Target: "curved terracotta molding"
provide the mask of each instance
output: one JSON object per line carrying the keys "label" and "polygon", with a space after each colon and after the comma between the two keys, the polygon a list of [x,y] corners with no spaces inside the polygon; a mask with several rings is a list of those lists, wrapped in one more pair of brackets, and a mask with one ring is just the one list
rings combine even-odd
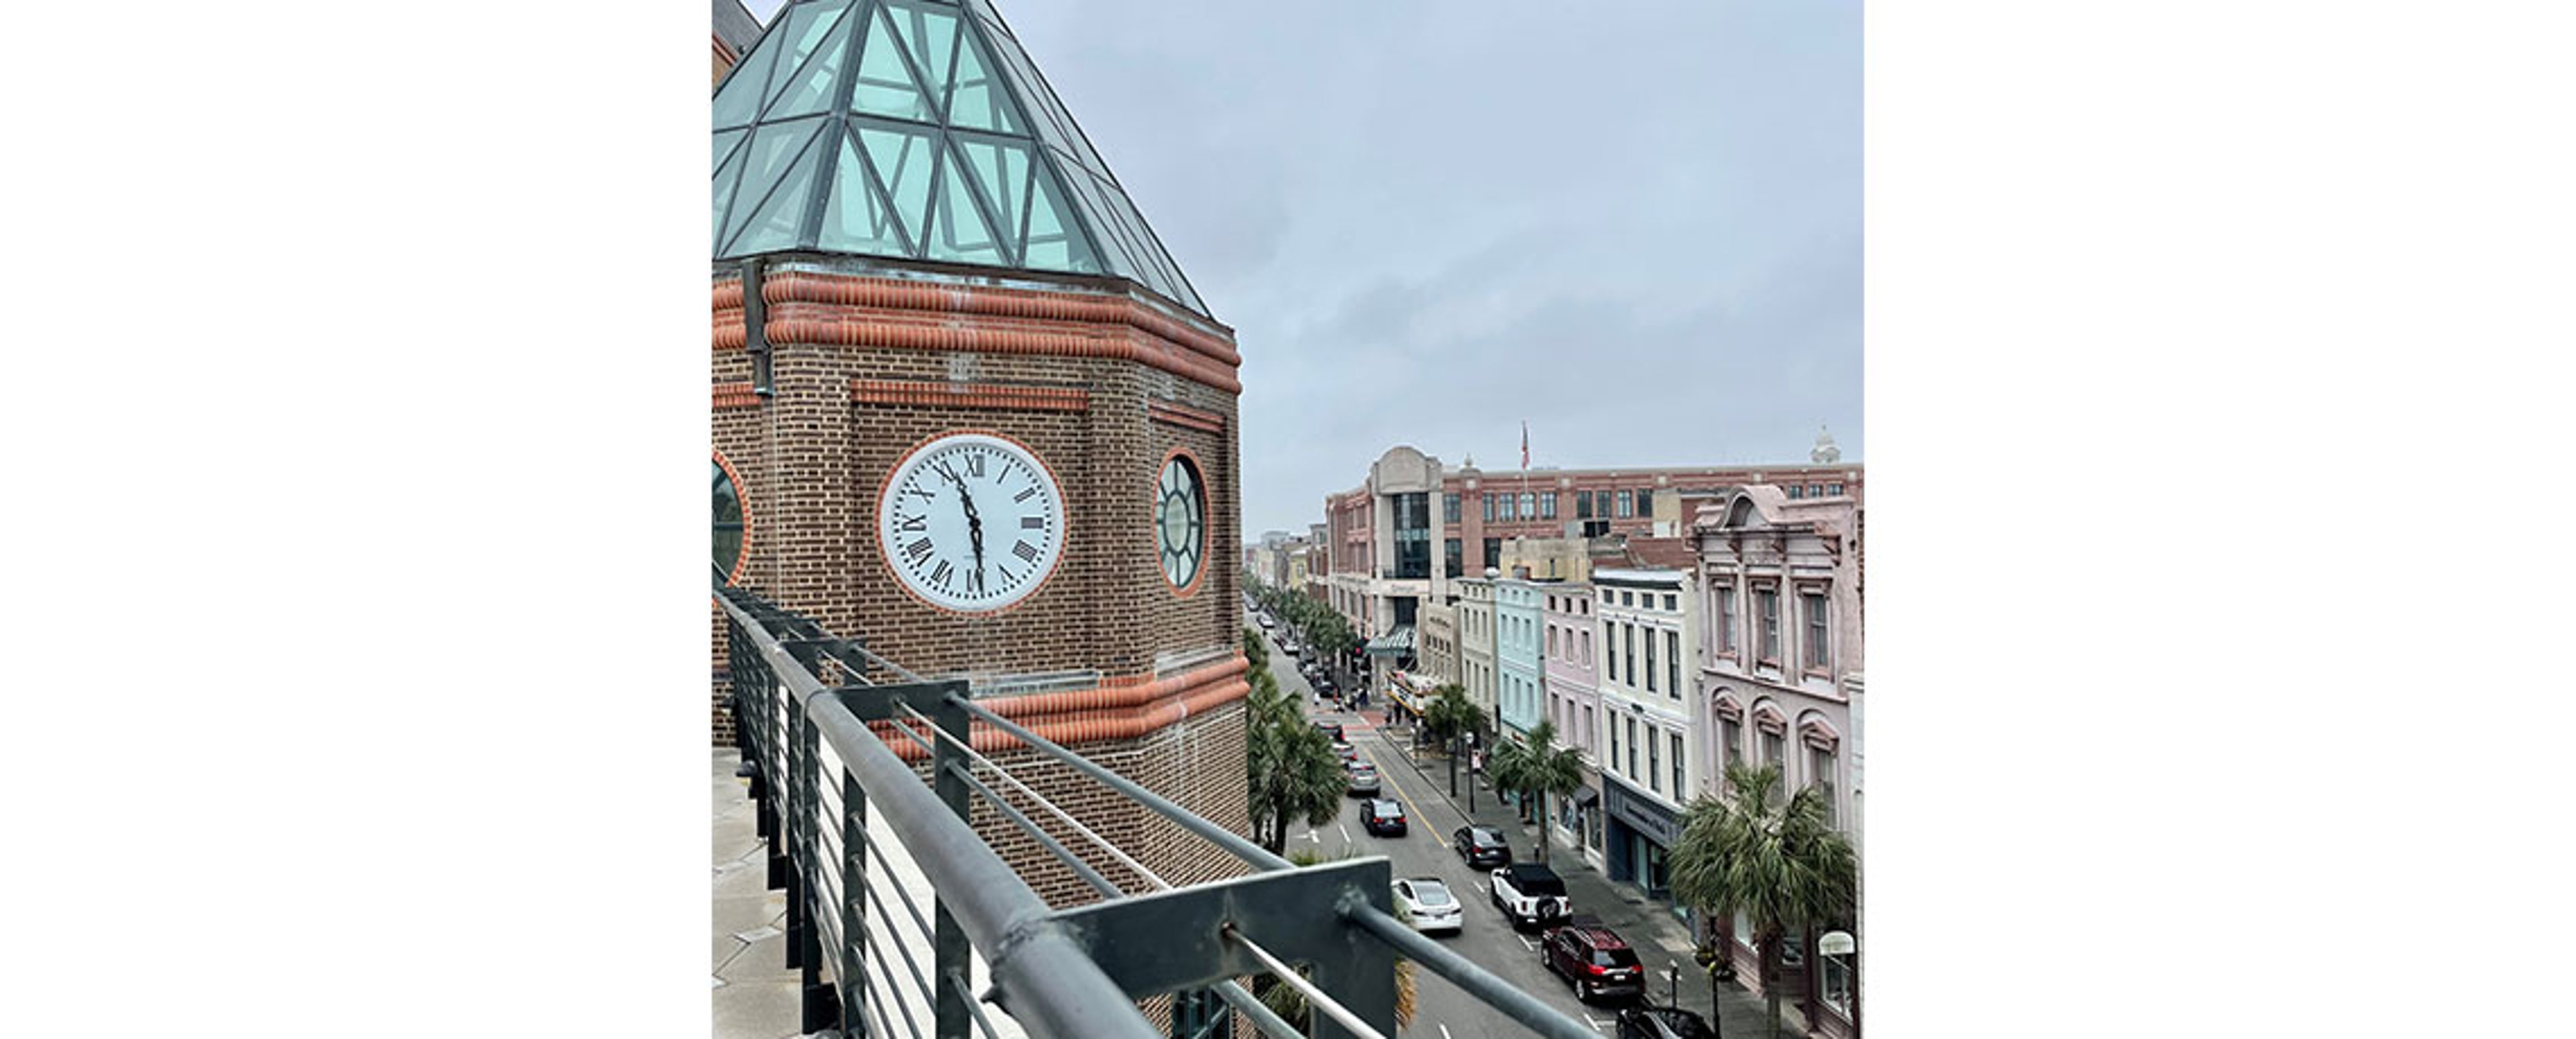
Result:
{"label": "curved terracotta molding", "polygon": [[741,350],[747,346],[747,333],[743,312],[738,308],[728,310],[720,309],[713,314],[711,333],[711,347],[716,350]]}
{"label": "curved terracotta molding", "polygon": [[[1236,680],[1188,696],[1169,699],[1143,712],[1089,712],[1072,718],[1057,718],[1023,725],[1042,738],[1077,750],[1084,744],[1131,739],[1163,729],[1194,716],[1206,714],[1249,696],[1250,683]],[[929,755],[919,741],[889,731],[895,722],[871,723],[877,737],[906,762],[925,761]],[[970,730],[969,744],[979,753],[990,754],[1025,746],[1017,737],[979,724]]]}
{"label": "curved terracotta molding", "polygon": [[729,310],[739,311],[744,303],[741,281],[737,278],[712,283],[712,307],[718,311]]}
{"label": "curved terracotta molding", "polygon": [[713,383],[712,394],[712,406],[718,409],[758,406],[759,400],[750,382]]}
{"label": "curved terracotta molding", "polygon": [[[1240,367],[1241,359],[1229,340],[1173,319],[1134,299],[971,286],[936,284],[805,271],[781,271],[764,278],[763,297],[770,306],[802,302],[940,313],[964,313],[1096,324],[1124,324],[1192,350],[1231,367]],[[740,284],[733,282],[733,305],[740,306]]]}

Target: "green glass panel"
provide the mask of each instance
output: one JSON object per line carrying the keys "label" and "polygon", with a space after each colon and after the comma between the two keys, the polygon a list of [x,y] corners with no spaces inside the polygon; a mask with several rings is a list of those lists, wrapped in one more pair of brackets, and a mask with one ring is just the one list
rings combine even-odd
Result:
{"label": "green glass panel", "polygon": [[954,12],[888,4],[886,9],[922,78],[920,83],[933,95],[942,95],[950,81],[950,73],[957,42],[958,25]]}
{"label": "green glass panel", "polygon": [[904,227],[914,241],[914,255],[919,255],[933,186],[933,139],[925,132],[864,126],[858,128],[860,143],[879,183],[884,186]]}
{"label": "green glass panel", "polygon": [[716,132],[713,136],[713,152],[711,162],[712,169],[721,170],[726,162],[735,152],[739,144],[748,134],[748,130],[736,129]]}
{"label": "green glass panel", "polygon": [[[746,152],[746,166],[739,190],[718,240],[721,244],[739,235],[742,226],[777,184],[790,162],[794,160],[825,122],[823,118],[808,118],[788,123],[766,124],[756,129]],[[729,250],[722,250],[718,256],[736,255]]]}
{"label": "green glass panel", "polygon": [[740,173],[750,149],[738,147],[717,169],[712,179],[713,221],[711,228],[711,251],[722,244],[726,216],[737,191]]}
{"label": "green glass panel", "polygon": [[877,16],[869,19],[851,102],[853,111],[924,121],[934,120],[928,100],[916,83],[881,10]]}
{"label": "green glass panel", "polygon": [[771,67],[778,52],[783,49],[783,40],[764,39],[754,44],[753,52],[738,63],[717,91],[712,104],[713,126],[719,128],[741,127],[752,122],[758,112]]}
{"label": "green glass panel", "polygon": [[1102,263],[1103,272],[1142,281],[1141,264],[1133,258],[1131,247],[1119,230],[1099,196],[1095,181],[1076,166],[1067,165],[1063,170],[1065,185],[1093,235],[1093,242]]}
{"label": "green glass panel", "polygon": [[823,250],[899,257],[911,254],[903,241],[896,215],[882,203],[850,137],[844,134],[840,142],[840,152],[831,193],[824,212],[817,247]]}
{"label": "green glass panel", "polygon": [[1027,210],[1026,204],[1031,161],[1027,145],[1018,142],[990,141],[952,134],[952,138],[966,157],[966,166],[991,206],[999,234],[1007,241],[1018,241]]}
{"label": "green glass panel", "polygon": [[996,34],[989,38],[992,45],[990,57],[998,59],[1001,68],[1015,86],[1020,100],[1029,109],[1026,113],[1040,139],[1097,172],[1105,172],[1105,165],[1083,139],[1055,96],[1031,65],[1015,41],[1006,34]]}
{"label": "green glass panel", "polygon": [[799,231],[817,175],[824,147],[808,146],[803,149],[772,191],[764,199],[724,251],[725,256],[740,256],[789,248],[798,245]]}
{"label": "green glass panel", "polygon": [[1021,265],[1028,268],[1102,274],[1101,263],[1074,222],[1062,189],[1053,175],[1043,168],[1033,165]]}
{"label": "green glass panel", "polygon": [[769,108],[803,69],[823,39],[850,5],[851,0],[825,0],[821,2],[795,5],[789,8],[786,22],[770,33],[787,46],[771,73],[763,94],[763,108]]}
{"label": "green glass panel", "polygon": [[848,35],[859,17],[846,15],[833,21],[802,70],[791,77],[764,117],[771,120],[824,111],[832,103],[832,93],[848,49]]}
{"label": "green glass panel", "polygon": [[982,56],[982,45],[970,32],[959,52],[954,82],[945,105],[950,125],[1018,134],[1029,132],[1016,114],[1007,92],[990,71],[990,64]]}
{"label": "green glass panel", "polygon": [[932,259],[1006,266],[1009,261],[973,198],[961,163],[951,161],[943,164],[940,195],[933,207],[933,221],[929,230],[925,255]]}

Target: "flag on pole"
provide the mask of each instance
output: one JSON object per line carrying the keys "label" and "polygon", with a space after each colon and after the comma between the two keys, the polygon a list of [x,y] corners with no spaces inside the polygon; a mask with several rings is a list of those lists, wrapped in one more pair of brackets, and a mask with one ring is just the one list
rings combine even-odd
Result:
{"label": "flag on pole", "polygon": [[1529,453],[1528,430],[1526,419],[1523,424],[1523,436],[1521,444],[1521,466],[1525,471],[1529,466],[1530,458]]}

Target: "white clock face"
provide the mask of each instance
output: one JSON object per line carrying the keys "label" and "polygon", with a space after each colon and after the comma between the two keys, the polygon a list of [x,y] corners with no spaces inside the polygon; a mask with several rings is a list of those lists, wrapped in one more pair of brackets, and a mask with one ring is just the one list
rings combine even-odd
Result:
{"label": "white clock face", "polygon": [[1159,481],[1157,531],[1163,568],[1167,578],[1175,588],[1188,588],[1195,579],[1204,561],[1205,522],[1203,486],[1196,469],[1177,455],[1166,463]]}
{"label": "white clock face", "polygon": [[1009,440],[985,434],[953,434],[920,446],[898,463],[876,508],[880,549],[892,572],[912,592],[935,605],[968,613],[996,610],[1020,601],[1036,589],[1055,568],[1064,542],[1066,522],[1062,495],[1050,472],[1026,449]]}

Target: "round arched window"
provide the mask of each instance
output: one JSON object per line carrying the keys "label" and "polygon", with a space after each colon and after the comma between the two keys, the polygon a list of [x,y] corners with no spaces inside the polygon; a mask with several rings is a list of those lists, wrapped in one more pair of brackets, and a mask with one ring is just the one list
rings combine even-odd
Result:
{"label": "round arched window", "polygon": [[741,488],[720,461],[711,460],[713,503],[713,562],[715,583],[729,584],[743,560],[745,545]]}

